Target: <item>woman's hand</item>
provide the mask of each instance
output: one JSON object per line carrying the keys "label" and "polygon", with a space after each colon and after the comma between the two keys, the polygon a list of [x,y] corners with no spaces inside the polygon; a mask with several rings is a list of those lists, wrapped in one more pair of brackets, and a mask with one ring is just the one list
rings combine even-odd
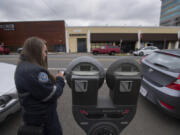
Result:
{"label": "woman's hand", "polygon": [[60,76],[58,77],[64,77],[64,72],[60,71],[57,75],[56,73],[56,77]]}

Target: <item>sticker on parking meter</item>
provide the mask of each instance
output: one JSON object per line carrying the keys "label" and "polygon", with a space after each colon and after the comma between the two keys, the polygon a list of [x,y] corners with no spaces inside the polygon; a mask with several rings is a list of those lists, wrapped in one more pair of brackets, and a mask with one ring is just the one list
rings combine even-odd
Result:
{"label": "sticker on parking meter", "polygon": [[132,88],[133,81],[120,81],[120,92],[131,92]]}
{"label": "sticker on parking meter", "polygon": [[88,87],[88,81],[86,80],[75,80],[75,91],[78,92],[86,92]]}

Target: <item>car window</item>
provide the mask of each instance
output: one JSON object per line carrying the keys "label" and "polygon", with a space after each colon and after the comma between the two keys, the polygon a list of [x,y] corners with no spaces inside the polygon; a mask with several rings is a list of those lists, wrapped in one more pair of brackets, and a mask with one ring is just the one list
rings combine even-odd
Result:
{"label": "car window", "polygon": [[180,58],[175,56],[168,55],[160,53],[154,53],[150,55],[145,59],[145,60],[152,64],[158,64],[168,68],[168,69],[173,71],[178,70],[179,72],[180,66]]}
{"label": "car window", "polygon": [[105,49],[105,46],[102,46],[101,49]]}

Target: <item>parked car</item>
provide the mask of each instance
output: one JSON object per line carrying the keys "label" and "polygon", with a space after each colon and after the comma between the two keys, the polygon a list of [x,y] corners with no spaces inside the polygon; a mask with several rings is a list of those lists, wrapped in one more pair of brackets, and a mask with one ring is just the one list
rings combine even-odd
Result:
{"label": "parked car", "polygon": [[104,54],[115,55],[115,53],[120,53],[120,48],[117,46],[111,46],[107,45],[105,46],[101,46],[103,47],[93,49],[92,52],[94,55],[100,54]]}
{"label": "parked car", "polygon": [[180,118],[180,49],[176,49],[178,50],[167,50],[157,51],[143,59],[142,62],[143,76],[142,83],[140,91],[141,95],[145,97],[145,98],[153,103],[159,107],[170,115],[177,118]]}
{"label": "parked car", "polygon": [[17,50],[17,54],[18,52],[20,54],[23,48],[18,48]]}
{"label": "parked car", "polygon": [[147,46],[149,47],[145,47],[133,52],[134,55],[137,56],[141,56],[148,55],[154,52],[155,51],[159,50],[157,47],[153,46]]}
{"label": "parked car", "polygon": [[14,79],[14,74],[16,67],[15,65],[3,63],[0,63],[0,122],[4,121],[9,115],[14,113],[20,109],[20,107],[19,103],[16,89]]}
{"label": "parked car", "polygon": [[0,54],[9,54],[10,53],[10,49],[6,46],[1,46],[0,44]]}

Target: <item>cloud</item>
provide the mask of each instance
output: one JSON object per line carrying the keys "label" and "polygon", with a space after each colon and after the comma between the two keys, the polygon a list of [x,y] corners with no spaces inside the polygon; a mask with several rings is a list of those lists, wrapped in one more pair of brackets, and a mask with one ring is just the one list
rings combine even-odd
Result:
{"label": "cloud", "polygon": [[144,0],[146,1],[138,0],[109,0],[111,1],[103,0],[73,0],[69,1],[65,0],[33,0],[29,1],[19,0],[1,0],[0,9],[0,21],[12,21],[47,20],[65,20],[68,25],[78,26],[93,25],[129,25],[133,26],[142,25],[159,25],[160,7],[161,3],[160,0]]}

